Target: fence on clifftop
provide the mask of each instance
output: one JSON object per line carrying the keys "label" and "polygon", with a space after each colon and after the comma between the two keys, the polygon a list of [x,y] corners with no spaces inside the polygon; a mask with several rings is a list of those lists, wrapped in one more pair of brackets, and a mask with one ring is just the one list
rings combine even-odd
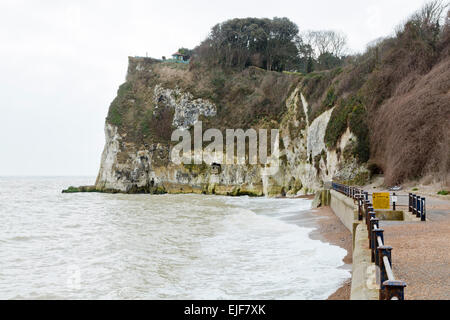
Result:
{"label": "fence on clifftop", "polygon": [[[392,268],[392,262],[391,255],[392,247],[385,245],[384,236],[384,230],[380,228],[379,219],[375,217],[375,212],[373,206],[368,197],[368,192],[354,187],[332,182],[331,186],[333,190],[341,193],[358,202],[358,220],[363,221],[364,219],[367,226],[369,242],[369,247],[371,250],[371,259],[379,269],[380,288],[379,295],[379,300],[404,300],[404,289],[406,285],[405,281],[396,280]],[[425,199],[419,200],[414,201],[410,193],[409,198],[409,210],[414,213],[419,217],[419,213],[423,214],[422,217],[425,217],[424,213]]]}

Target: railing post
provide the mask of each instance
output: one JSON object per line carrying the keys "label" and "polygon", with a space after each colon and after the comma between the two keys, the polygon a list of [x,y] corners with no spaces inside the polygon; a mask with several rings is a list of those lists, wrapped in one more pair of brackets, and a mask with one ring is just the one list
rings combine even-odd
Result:
{"label": "railing post", "polygon": [[372,245],[370,240],[372,235],[373,225],[373,224],[375,217],[375,212],[371,211],[369,211],[368,225],[368,229],[369,247],[372,248]]}
{"label": "railing post", "polygon": [[370,218],[368,226],[368,234],[369,244],[369,248],[372,249],[373,247],[372,238],[373,222],[372,218]]}
{"label": "railing post", "polygon": [[416,215],[417,213],[417,195],[413,194],[413,212],[412,210],[413,215]]}
{"label": "railing post", "polygon": [[419,196],[417,196],[416,199],[417,204],[416,209],[416,216],[418,219],[421,215],[421,197]]}
{"label": "railing post", "polygon": [[370,225],[372,228],[369,233],[369,238],[370,256],[372,258],[370,258],[372,262],[375,262],[375,251],[378,246],[377,245],[377,239],[375,236],[375,230],[379,230],[378,229],[375,225],[375,221],[371,219],[370,224]]}
{"label": "railing post", "polygon": [[388,280],[388,278],[384,264],[383,259],[384,256],[387,256],[390,264],[391,262],[391,255],[392,247],[384,245],[377,248],[378,252],[378,264],[380,272],[380,300],[384,300],[382,298],[382,294],[384,291],[384,282]]}
{"label": "railing post", "polygon": [[370,228],[369,227],[371,218],[374,218],[375,216],[375,211],[374,213],[373,209],[371,205],[368,207],[367,222],[368,230],[370,230]]}
{"label": "railing post", "polygon": [[363,220],[362,211],[362,196],[360,195],[357,196],[358,206],[358,220],[361,221]]}
{"label": "railing post", "polygon": [[426,221],[426,210],[425,201],[426,201],[424,197],[422,198],[421,213],[421,221]]}
{"label": "railing post", "polygon": [[[396,209],[396,203],[397,202],[393,201],[393,211],[397,210]],[[393,193],[393,197],[397,196],[396,195],[394,191]]]}
{"label": "railing post", "polygon": [[364,214],[366,226],[368,227],[369,215],[369,206],[368,208],[369,204],[368,201],[364,200],[365,202],[365,209]]}
{"label": "railing post", "polygon": [[378,265],[378,249],[377,251],[378,246],[378,242],[377,239],[379,235],[382,240],[384,246],[384,242],[383,235],[384,230],[377,227],[377,228],[373,230],[373,239],[372,258],[372,262],[375,262],[376,265]]}
{"label": "railing post", "polygon": [[370,214],[371,210],[369,206],[369,204],[367,204],[367,209],[365,213],[366,224],[369,231]]}
{"label": "railing post", "polygon": [[388,280],[383,283],[384,288],[383,293],[380,288],[380,300],[390,300],[395,297],[399,300],[404,300],[404,288],[407,286],[405,282],[397,280]]}
{"label": "railing post", "polygon": [[409,193],[408,198],[409,196],[409,210],[408,208],[409,212],[412,212],[412,193]]}

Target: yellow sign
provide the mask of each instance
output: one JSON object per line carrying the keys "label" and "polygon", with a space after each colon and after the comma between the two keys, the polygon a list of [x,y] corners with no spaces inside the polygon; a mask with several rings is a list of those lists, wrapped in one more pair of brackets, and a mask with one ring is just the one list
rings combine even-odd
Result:
{"label": "yellow sign", "polygon": [[373,193],[373,208],[376,209],[389,209],[390,207],[390,193],[386,192],[387,193]]}

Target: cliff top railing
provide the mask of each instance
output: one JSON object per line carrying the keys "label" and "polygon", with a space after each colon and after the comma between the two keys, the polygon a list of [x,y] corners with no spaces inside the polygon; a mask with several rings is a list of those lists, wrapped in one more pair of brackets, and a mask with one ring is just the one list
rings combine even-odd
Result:
{"label": "cliff top railing", "polygon": [[[380,285],[379,296],[379,300],[404,300],[404,289],[407,284],[403,281],[396,280],[396,279],[392,270],[392,262],[391,255],[392,247],[385,245],[384,236],[384,230],[379,227],[379,219],[375,217],[375,212],[371,203],[368,197],[368,193],[363,190],[354,187],[332,182],[332,189],[341,193],[353,199],[358,202],[358,220],[362,221],[364,212],[364,219],[367,226],[369,242],[369,247],[371,250],[371,259],[376,265],[379,272],[379,281]],[[410,198],[410,205],[411,203],[411,196]]]}

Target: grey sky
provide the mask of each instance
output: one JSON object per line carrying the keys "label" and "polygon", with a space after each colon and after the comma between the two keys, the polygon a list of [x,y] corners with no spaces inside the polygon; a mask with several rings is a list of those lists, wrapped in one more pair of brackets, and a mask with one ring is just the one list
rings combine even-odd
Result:
{"label": "grey sky", "polygon": [[312,29],[337,29],[347,34],[350,48],[354,51],[362,51],[367,43],[376,38],[392,34],[395,27],[423,4],[424,0],[354,0],[342,1],[320,0],[310,1],[266,0],[250,1],[238,0],[216,1],[191,0],[153,1],[43,1],[0,0],[0,110],[1,122],[0,175],[96,175],[99,165],[104,142],[103,126],[109,105],[115,96],[117,88],[124,80],[127,67],[127,56],[147,55],[155,57],[168,56],[182,46],[192,48],[207,36],[209,29],[218,22],[235,17],[287,17],[297,24],[301,30]]}

